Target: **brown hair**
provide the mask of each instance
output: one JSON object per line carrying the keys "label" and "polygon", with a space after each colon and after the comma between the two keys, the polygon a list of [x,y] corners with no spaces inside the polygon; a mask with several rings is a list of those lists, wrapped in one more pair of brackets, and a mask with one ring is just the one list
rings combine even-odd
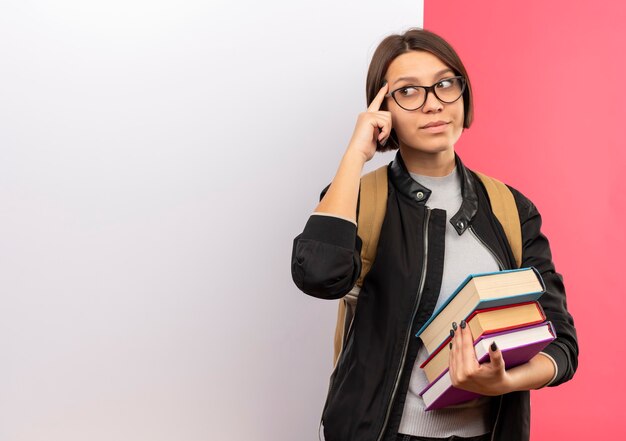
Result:
{"label": "brown hair", "polygon": [[[437,34],[420,28],[411,28],[403,34],[394,34],[387,37],[380,43],[374,53],[369,66],[366,82],[366,89],[367,105],[369,106],[383,85],[384,77],[390,64],[398,56],[413,50],[429,52],[436,56],[444,63],[454,71],[456,75],[462,75],[466,80],[466,87],[463,93],[464,111],[464,128],[469,128],[473,119],[473,104],[471,86],[467,72],[460,58],[450,44]],[[399,144],[395,130],[392,129],[385,146],[377,143],[377,151],[387,151],[399,149]],[[380,109],[386,110],[386,106],[384,102]]]}

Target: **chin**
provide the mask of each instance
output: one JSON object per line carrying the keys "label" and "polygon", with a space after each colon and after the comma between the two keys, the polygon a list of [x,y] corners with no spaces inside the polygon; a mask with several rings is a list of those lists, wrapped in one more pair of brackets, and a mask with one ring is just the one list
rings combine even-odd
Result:
{"label": "chin", "polygon": [[428,140],[431,142],[420,143],[419,145],[411,144],[405,144],[406,148],[411,150],[418,151],[424,153],[428,153],[432,154],[443,153],[454,149],[454,145],[452,143],[442,140],[438,142],[435,140]]}

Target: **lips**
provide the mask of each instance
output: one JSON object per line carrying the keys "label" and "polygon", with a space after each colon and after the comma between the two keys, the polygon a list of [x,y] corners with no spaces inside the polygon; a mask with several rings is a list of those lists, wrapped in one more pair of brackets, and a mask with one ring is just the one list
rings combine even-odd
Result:
{"label": "lips", "polygon": [[448,122],[444,121],[437,121],[429,123],[428,124],[420,128],[426,128],[439,126],[448,124]]}

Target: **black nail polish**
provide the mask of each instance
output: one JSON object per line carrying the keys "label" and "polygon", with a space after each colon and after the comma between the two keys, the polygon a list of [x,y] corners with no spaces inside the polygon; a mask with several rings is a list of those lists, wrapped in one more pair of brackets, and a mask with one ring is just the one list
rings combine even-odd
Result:
{"label": "black nail polish", "polygon": [[460,327],[463,329],[465,329],[466,325],[466,321],[464,320],[463,319],[460,323]]}
{"label": "black nail polish", "polygon": [[449,343],[449,348],[452,349],[452,342]]}
{"label": "black nail polish", "polygon": [[452,328],[450,331],[450,337],[453,338],[454,336],[454,331]]}
{"label": "black nail polish", "polygon": [[496,351],[498,349],[496,343],[494,342],[496,341],[492,342],[491,346],[491,350],[494,351]]}
{"label": "black nail polish", "polygon": [[457,326],[456,322],[452,322],[452,327],[455,331],[457,330]]}
{"label": "black nail polish", "polygon": [[386,79],[385,81],[384,79],[382,86],[381,87],[386,85],[387,83]]}

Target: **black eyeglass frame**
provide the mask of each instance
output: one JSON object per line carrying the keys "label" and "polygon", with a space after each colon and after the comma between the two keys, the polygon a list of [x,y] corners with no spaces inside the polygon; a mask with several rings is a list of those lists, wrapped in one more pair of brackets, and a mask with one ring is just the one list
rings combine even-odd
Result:
{"label": "black eyeglass frame", "polygon": [[[463,76],[454,76],[442,79],[430,86],[426,86],[406,85],[398,88],[386,94],[385,97],[392,97],[398,106],[403,109],[407,111],[414,111],[419,109],[424,106],[428,98],[428,94],[432,91],[435,97],[441,102],[447,104],[453,103],[463,96],[466,86],[467,82]],[[412,109],[408,109],[399,104],[399,103],[395,96],[396,92],[403,89],[407,89],[410,88],[421,88],[425,90],[425,95],[424,100],[422,104],[416,108]],[[440,98],[437,94],[435,87],[442,82],[450,79],[459,79],[462,85],[461,92],[457,98],[451,101],[445,101]]]}

